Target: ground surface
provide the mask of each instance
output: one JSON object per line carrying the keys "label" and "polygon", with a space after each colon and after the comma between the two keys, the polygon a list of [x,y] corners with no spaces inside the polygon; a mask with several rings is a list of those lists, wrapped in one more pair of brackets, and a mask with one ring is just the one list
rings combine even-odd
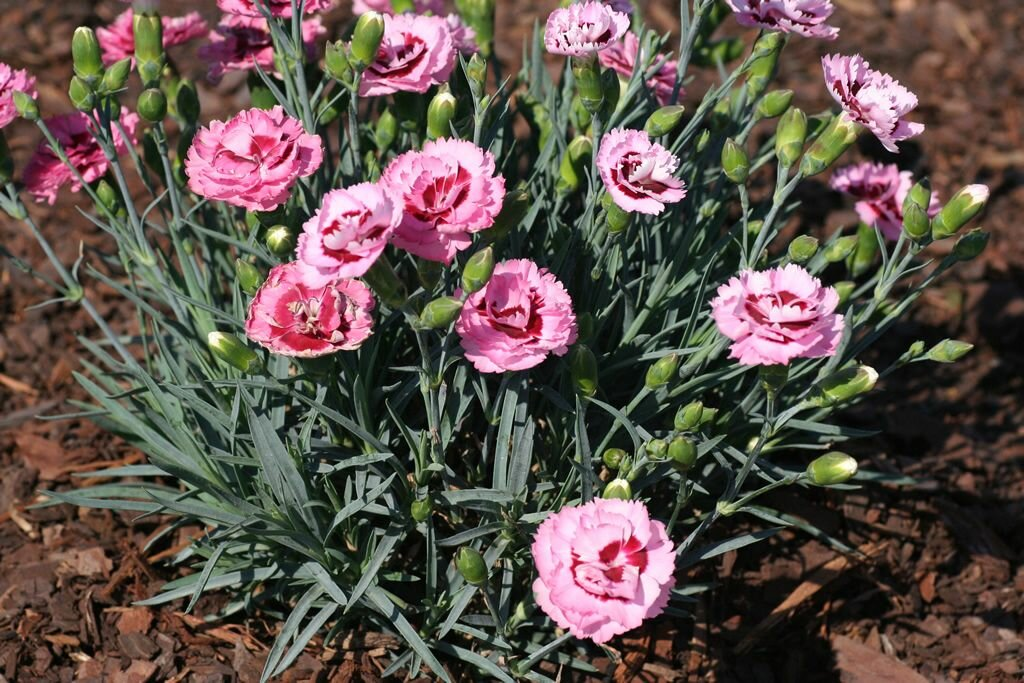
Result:
{"label": "ground surface", "polygon": [[[911,491],[877,487],[811,501],[781,497],[774,504],[807,517],[860,549],[869,559],[856,563],[801,535],[728,555],[699,577],[719,584],[696,605],[696,622],[659,627],[623,641],[625,662],[608,668],[621,680],[816,681],[1020,681],[1024,679],[1024,239],[1018,216],[1024,215],[1024,10],[1018,0],[837,0],[843,33],[834,49],[862,53],[922,96],[918,116],[930,129],[898,162],[929,176],[943,197],[967,182],[985,182],[995,190],[985,225],[994,235],[988,252],[933,292],[878,351],[878,363],[896,357],[915,339],[964,338],[978,346],[966,360],[952,367],[917,366],[888,380],[875,400],[848,416],[852,424],[882,426],[885,436],[859,446],[858,454],[872,469],[910,474],[923,482]],[[25,511],[39,488],[81,486],[89,479],[71,477],[114,462],[137,462],[140,456],[83,422],[38,422],[32,415],[57,410],[61,401],[74,396],[75,336],[92,332],[86,318],[71,306],[26,310],[45,297],[31,280],[5,260],[0,265],[0,681],[256,681],[273,626],[255,620],[210,626],[180,614],[181,604],[155,610],[128,607],[172,575],[161,561],[174,553],[184,536],[170,537],[142,550],[159,521],[131,526],[119,515],[64,508]],[[120,2],[0,2],[0,60],[29,68],[39,75],[42,107],[49,113],[67,108],[61,89],[71,72],[66,53],[74,25],[110,20]],[[288,680],[373,679],[389,639],[356,633],[335,651],[303,655]],[[797,40],[781,76],[809,112],[828,105],[814,59],[830,46]],[[65,201],[35,213],[67,263],[80,247],[102,241]],[[840,198],[811,183],[802,193],[811,209],[808,230],[851,223],[853,215]],[[0,219],[0,245],[39,266],[44,258],[24,228]],[[206,112],[227,111],[240,105],[230,82],[204,100]],[[520,33],[531,25],[533,13],[503,5],[500,24]],[[18,124],[9,131],[20,164],[35,145],[33,131]],[[94,292],[101,311],[116,320],[126,319],[110,292]],[[671,30],[675,10],[649,5],[647,15],[663,30]],[[879,159],[880,149],[866,145],[861,154]],[[182,0],[166,6],[213,5]],[[501,54],[515,59],[511,43]]]}

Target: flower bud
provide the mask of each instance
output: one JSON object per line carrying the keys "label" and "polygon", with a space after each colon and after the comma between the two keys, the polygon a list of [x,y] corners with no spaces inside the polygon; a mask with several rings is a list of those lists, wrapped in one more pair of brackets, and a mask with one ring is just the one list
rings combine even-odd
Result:
{"label": "flower bud", "polygon": [[13,95],[13,99],[18,115],[27,120],[33,122],[39,120],[40,114],[37,102],[31,95],[22,91],[14,91]]}
{"label": "flower bud", "polygon": [[796,238],[789,244],[787,253],[791,261],[798,264],[804,264],[811,260],[817,252],[819,247],[819,240],[813,236],[807,235],[803,235]]}
{"label": "flower bud", "polygon": [[0,185],[4,185],[11,181],[14,171],[14,163],[10,153],[10,149],[7,142],[6,137],[0,128]]}
{"label": "flower bud", "polygon": [[509,234],[511,230],[517,227],[530,209],[530,197],[524,185],[521,183],[507,192],[503,202],[502,207],[491,228],[483,233],[484,238],[492,243],[496,242]]}
{"label": "flower bud", "polygon": [[433,509],[432,503],[430,499],[421,499],[419,500],[414,500],[410,506],[410,511],[411,515],[416,522],[422,523],[429,519]]}
{"label": "flower bud", "polygon": [[131,70],[132,60],[129,56],[112,64],[105,72],[100,83],[100,91],[106,94],[110,94],[118,92],[125,88]]}
{"label": "flower bud", "polygon": [[741,146],[737,144],[733,139],[727,139],[722,150],[721,160],[723,171],[728,179],[736,184],[743,184],[749,176],[750,164],[748,156]]}
{"label": "flower bud", "polygon": [[464,303],[459,299],[454,297],[440,297],[429,302],[420,315],[419,322],[422,327],[429,329],[440,329],[445,328],[452,324],[458,316]]}
{"label": "flower bud", "polygon": [[864,365],[842,369],[824,378],[812,389],[812,396],[804,401],[803,405],[807,407],[830,407],[850,400],[873,389],[879,377],[877,372],[869,366]]}
{"label": "flower bud", "polygon": [[466,64],[465,73],[475,95],[479,96],[483,93],[486,82],[487,66],[487,61],[478,53],[474,53]]}
{"label": "flower bud", "polygon": [[830,166],[854,144],[860,131],[860,126],[843,115],[835,117],[814,143],[805,155],[801,163],[800,170],[804,177],[808,177],[819,174]]}
{"label": "flower bud", "polygon": [[351,80],[351,65],[348,56],[348,49],[344,42],[340,41],[329,41],[326,46],[325,51],[325,71],[332,78],[338,81],[345,82]]}
{"label": "flower bud", "polygon": [[68,93],[71,101],[75,108],[83,112],[89,112],[95,109],[98,101],[96,94],[82,79],[74,75],[71,79]]}
{"label": "flower bud", "polygon": [[828,263],[835,263],[843,261],[852,254],[857,245],[858,239],[857,235],[849,235],[838,238],[827,246],[824,251],[824,257]]}
{"label": "flower bud", "polygon": [[151,87],[159,81],[165,62],[163,47],[162,22],[159,15],[152,13],[137,13],[133,17],[133,28],[137,69],[144,86]]}
{"label": "flower bud", "polygon": [[698,153],[702,153],[706,148],[711,138],[711,134],[710,130],[704,129],[697,138],[695,145],[695,151]]}
{"label": "flower bud", "polygon": [[75,31],[72,38],[72,57],[74,72],[85,84],[91,87],[98,83],[104,72],[100,46],[93,30],[87,27],[78,27]]}
{"label": "flower bud", "polygon": [[876,257],[879,251],[879,244],[875,229],[863,223],[858,226],[856,249],[846,262],[850,272],[855,278],[865,274],[874,265]]}
{"label": "flower bud", "polygon": [[705,406],[702,411],[700,421],[698,426],[705,426],[713,423],[717,418],[719,410],[716,408],[710,408]]}
{"label": "flower bud", "polygon": [[916,242],[920,242],[931,234],[931,219],[929,218],[925,209],[921,207],[915,202],[908,201],[904,203],[903,227],[905,232],[909,238]]}
{"label": "flower bud", "polygon": [[932,234],[934,239],[939,240],[952,236],[977,215],[985,206],[989,197],[989,188],[983,185],[970,185],[959,191],[941,210],[932,223]]}
{"label": "flower bud", "polygon": [[405,286],[398,277],[390,263],[381,255],[373,264],[367,272],[361,278],[367,283],[380,299],[394,309],[401,307],[407,299],[407,294]]}
{"label": "flower bud", "polygon": [[617,448],[607,448],[602,455],[602,460],[605,466],[612,470],[618,470],[627,456],[627,454],[623,449]]}
{"label": "flower bud", "polygon": [[911,205],[915,205],[925,212],[931,204],[932,191],[929,180],[926,178],[915,184],[907,194],[904,200],[902,209],[905,215]]}
{"label": "flower bud", "polygon": [[645,124],[644,130],[652,137],[658,137],[666,135],[674,131],[681,121],[685,111],[685,107],[681,105],[669,105],[660,108],[651,114]]}
{"label": "flower bud", "polygon": [[856,282],[845,280],[834,283],[833,287],[836,291],[839,298],[838,307],[842,308],[846,305],[856,287]]}
{"label": "flower bud", "polygon": [[471,294],[477,292],[485,286],[493,273],[494,267],[494,255],[493,248],[489,246],[471,255],[464,268],[462,275],[462,287],[465,292]]}
{"label": "flower bud", "polygon": [[385,109],[380,115],[376,124],[374,136],[376,145],[378,149],[382,153],[387,150],[397,137],[398,133],[398,123],[397,119],[393,114],[390,109]]}
{"label": "flower bud", "polygon": [[680,359],[678,353],[673,353],[661,358],[651,365],[647,372],[645,380],[645,386],[652,390],[664,385],[673,379],[678,369]]}
{"label": "flower bud", "polygon": [[457,104],[455,97],[451,94],[447,85],[442,85],[438,92],[431,100],[427,109],[427,132],[428,138],[433,139],[445,137],[452,137],[451,122],[455,115]]}
{"label": "flower bud", "polygon": [[295,238],[290,228],[284,225],[276,225],[268,229],[266,236],[266,243],[271,252],[278,256],[284,256],[290,253],[296,246]]}
{"label": "flower bud", "polygon": [[697,461],[698,455],[696,446],[692,440],[684,436],[677,436],[670,442],[668,450],[668,456],[674,469],[680,472],[686,472],[690,470]]}
{"label": "flower bud", "polygon": [[607,484],[604,489],[602,495],[602,499],[616,499],[628,501],[632,499],[632,491],[631,486],[628,480],[621,478],[616,478]]}
{"label": "flower bud", "polygon": [[200,114],[200,104],[197,92],[194,84],[184,79],[179,85],[175,98],[178,115],[189,125],[194,126],[197,124]]}
{"label": "flower bud", "polygon": [[785,43],[783,35],[777,32],[766,32],[755,42],[753,50],[753,60],[747,70],[746,89],[751,100],[757,99],[766,89],[775,76],[780,53]]}
{"label": "flower bud", "polygon": [[974,259],[982,253],[987,245],[990,235],[979,228],[975,228],[970,231],[959,238],[955,244],[953,250],[953,256],[962,261],[968,261]]}
{"label": "flower bud", "polygon": [[924,354],[924,360],[929,360],[941,363],[951,363],[955,362],[961,358],[974,348],[974,345],[966,342],[950,339],[945,339],[934,346]]}
{"label": "flower bud", "polygon": [[143,119],[151,123],[157,123],[163,121],[167,113],[167,100],[162,90],[155,88],[150,88],[143,91],[139,96],[137,103],[137,112]]}
{"label": "flower bud", "polygon": [[237,259],[235,263],[236,267],[236,278],[242,290],[247,294],[252,295],[256,293],[264,280],[262,273],[253,265],[241,259]]}
{"label": "flower bud", "polygon": [[605,211],[605,220],[607,229],[610,234],[618,234],[626,230],[629,226],[632,220],[632,213],[626,211],[616,205],[610,194],[607,193],[602,196],[601,204]]}
{"label": "flower bud", "polygon": [[812,484],[820,486],[829,486],[845,482],[854,476],[858,469],[857,461],[847,454],[839,452],[829,452],[813,460],[806,469],[806,477]]}
{"label": "flower bud", "polygon": [[776,90],[765,95],[758,104],[757,109],[757,113],[758,117],[768,119],[780,116],[788,110],[791,104],[793,97],[793,90]]}
{"label": "flower bud", "polygon": [[651,460],[658,461],[665,459],[666,458],[669,446],[667,442],[663,439],[652,439],[645,444],[645,449]]}
{"label": "flower bud", "polygon": [[217,331],[208,333],[208,346],[214,356],[223,362],[243,372],[250,374],[259,372],[262,367],[259,355],[239,340],[235,336]]}
{"label": "flower bud", "polygon": [[483,586],[487,581],[489,572],[483,557],[479,551],[467,546],[463,546],[456,554],[455,562],[458,570],[467,583],[476,586]]}
{"label": "flower bud", "polygon": [[676,412],[673,425],[675,430],[679,432],[689,432],[694,430],[700,424],[701,418],[704,409],[702,401],[694,401],[682,407]]}
{"label": "flower bud", "polygon": [[359,16],[353,31],[350,52],[353,66],[358,70],[362,70],[375,61],[385,30],[385,19],[379,12],[369,11]]}
{"label": "flower bud", "polygon": [[100,179],[95,188],[96,195],[103,209],[110,214],[116,213],[121,206],[121,198],[119,194],[106,179]]}
{"label": "flower bud", "polygon": [[590,138],[582,136],[577,136],[571,141],[562,157],[559,170],[560,176],[556,186],[558,190],[565,193],[575,192],[579,188],[590,162],[593,149],[593,144]]}
{"label": "flower bud", "polygon": [[577,92],[582,105],[587,112],[592,115],[599,111],[605,96],[600,68],[597,59],[590,57],[583,58],[572,57],[572,72],[575,79]]}
{"label": "flower bud", "polygon": [[496,0],[455,0],[455,8],[462,19],[474,32],[474,38],[481,55],[485,58],[489,58],[491,54],[494,36],[494,31]]}
{"label": "flower bud", "polygon": [[597,393],[598,383],[598,371],[596,357],[589,347],[583,344],[575,344],[569,358],[570,371],[575,391],[584,396],[593,396]]}
{"label": "flower bud", "polygon": [[775,150],[776,156],[782,166],[787,169],[792,167],[800,157],[807,137],[808,123],[806,114],[798,108],[790,108],[780,119],[776,131]]}
{"label": "flower bud", "polygon": [[922,356],[925,352],[925,341],[919,340],[911,344],[906,353],[907,359],[916,359]]}

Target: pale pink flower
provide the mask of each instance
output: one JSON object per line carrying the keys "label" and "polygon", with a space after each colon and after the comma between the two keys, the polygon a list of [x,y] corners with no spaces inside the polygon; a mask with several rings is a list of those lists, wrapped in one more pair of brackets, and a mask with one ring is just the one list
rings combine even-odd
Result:
{"label": "pale pink flower", "polygon": [[[352,7],[352,13],[357,16],[370,11],[375,11],[382,14],[394,14],[391,0],[354,0]],[[422,14],[431,13],[435,15],[441,15],[443,12],[443,0],[414,0],[414,7],[413,12],[416,14]]]}
{"label": "pale pink flower", "polygon": [[[224,13],[252,17],[264,17],[256,0],[217,0],[217,5]],[[273,17],[291,17],[291,0],[262,0],[263,4],[268,7]],[[305,8],[306,14],[327,10],[334,4],[334,0],[306,0]]]}
{"label": "pale pink flower", "polygon": [[456,59],[456,45],[445,18],[437,16],[422,16],[410,14],[401,14],[393,16],[385,16],[385,32],[375,60],[363,73],[359,90],[360,96],[375,96],[401,92],[424,93],[433,86],[447,81],[454,67]]}
{"label": "pale pink flower", "polygon": [[805,37],[833,40],[837,37],[839,29],[828,25],[828,21],[835,9],[831,0],[726,0],[727,5],[733,10],[739,23],[744,26],[801,35]]}
{"label": "pale pink flower", "polygon": [[[900,171],[897,165],[865,162],[840,168],[833,174],[830,184],[832,188],[858,199],[854,207],[861,221],[870,226],[876,226],[889,240],[897,240],[901,234],[903,217],[903,204],[914,183],[912,173],[908,171]],[[933,218],[941,208],[937,197],[933,192],[927,214]]]}
{"label": "pale pink flower", "polygon": [[923,124],[906,121],[903,117],[918,105],[917,97],[889,75],[870,69],[869,63],[859,55],[849,57],[836,54],[822,57],[825,82],[833,97],[843,107],[846,117],[871,131],[889,152],[898,152],[897,143],[920,134],[925,129]]}
{"label": "pale pink flower", "polygon": [[454,326],[461,338],[464,355],[480,372],[489,373],[524,370],[538,365],[551,353],[562,357],[577,338],[577,326],[571,298],[554,275],[527,259],[516,259],[497,264],[489,281],[483,289],[469,296]]}
{"label": "pale pink flower", "polygon": [[[108,26],[96,28],[95,34],[101,46],[103,63],[108,66],[122,59],[134,56],[133,11],[129,9],[123,12]],[[165,49],[180,45],[207,35],[209,28],[198,12],[193,12],[181,17],[162,17],[163,45]]]}
{"label": "pale pink flower", "polygon": [[844,328],[844,316],[834,313],[840,299],[834,288],[822,286],[821,282],[799,265],[790,264],[765,271],[746,270],[719,287],[716,298],[711,302],[712,316],[720,332],[733,341],[730,357],[745,365],[788,365],[794,358],[815,358],[834,355]]}
{"label": "pale pink flower", "polygon": [[401,202],[391,196],[391,190],[382,184],[367,182],[332,191],[324,196],[321,207],[303,226],[303,233],[299,237],[296,254],[298,260],[315,270],[320,275],[329,279],[358,277],[366,273],[380,255],[402,217]]}
{"label": "pale pink flower", "polygon": [[445,19],[449,30],[456,48],[462,55],[468,57],[480,51],[475,41],[475,30],[471,27],[464,23],[459,15],[454,13],[446,15]]}
{"label": "pale pink flower", "polygon": [[250,109],[241,112],[228,122],[214,121],[197,133],[185,161],[185,169],[189,179],[189,188],[198,195],[255,211],[271,211],[288,200],[293,186],[299,178],[312,175],[323,161],[323,146],[320,136],[306,133],[299,121],[286,115],[282,107],[278,106],[270,110]]}
{"label": "pale pink flower", "polygon": [[675,551],[663,524],[652,518],[643,502],[612,499],[596,499],[577,507],[565,507],[547,517],[537,530],[531,549],[538,576],[532,587],[538,605],[556,624],[578,638],[589,638],[598,644],[640,626],[645,619],[656,617],[665,610],[674,583]]}
{"label": "pale pink flower", "polygon": [[4,63],[0,62],[0,129],[7,127],[18,115],[12,98],[15,91],[24,92],[34,98],[38,96],[36,88],[36,79],[24,70],[17,70]]}
{"label": "pale pink flower", "polygon": [[[611,68],[621,76],[627,79],[631,77],[640,54],[640,42],[635,33],[627,32],[624,36],[622,41],[614,44],[598,53],[598,58],[602,67]],[[654,60],[651,66],[660,65],[654,75],[647,80],[647,84],[661,105],[668,105],[672,97],[676,79],[677,62],[658,55]],[[684,94],[684,90],[680,88],[680,98]],[[641,65],[645,60],[641,59]]]}
{"label": "pale pink flower", "polygon": [[629,16],[597,0],[590,0],[554,10],[548,17],[544,36],[545,46],[549,53],[578,57],[587,57],[610,47],[626,32],[630,24]]}
{"label": "pale pink flower", "polygon": [[443,138],[427,142],[421,151],[406,152],[393,160],[383,172],[381,182],[390,187],[403,204],[404,216],[391,241],[397,246],[427,260],[450,263],[456,253],[470,247],[472,234],[490,228],[502,206],[505,194],[505,179],[496,173],[495,159],[492,154],[468,141]]}
{"label": "pale pink flower", "polygon": [[616,204],[625,211],[657,215],[665,209],[665,204],[678,202],[686,196],[684,182],[674,176],[678,168],[679,160],[661,145],[652,141],[646,132],[627,129],[614,129],[602,136],[597,159],[597,167],[607,190]]}
{"label": "pale pink flower", "polygon": [[[273,43],[267,22],[263,18],[227,14],[209,35],[209,42],[198,49],[199,58],[208,64],[208,80],[217,84],[227,72],[250,70],[258,66],[266,73],[276,73]],[[303,21],[302,30],[307,57],[311,59],[316,55],[316,40],[327,32],[318,16]]]}
{"label": "pale pink flower", "polygon": [[369,288],[359,280],[338,278],[326,281],[297,261],[275,266],[250,303],[245,328],[248,337],[278,355],[311,358],[346,350],[356,350],[372,333],[375,302]]}
{"label": "pale pink flower", "polygon": [[[47,126],[82,179],[88,184],[98,180],[108,171],[109,163],[96,139],[91,121],[84,113],[77,112],[46,119]],[[79,191],[82,185],[71,169],[62,162],[50,148],[48,142],[43,141],[39,145],[23,171],[23,181],[27,190],[37,202],[55,203],[59,189],[67,184],[73,193]],[[128,145],[136,146],[139,117],[135,114],[123,109],[120,119],[120,123],[129,139],[125,140],[117,126],[112,126],[115,146],[119,154],[127,153]]]}

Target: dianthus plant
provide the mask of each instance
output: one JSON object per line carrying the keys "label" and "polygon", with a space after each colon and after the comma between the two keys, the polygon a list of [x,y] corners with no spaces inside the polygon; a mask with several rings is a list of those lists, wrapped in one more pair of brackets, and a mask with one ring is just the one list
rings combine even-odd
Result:
{"label": "dianthus plant", "polygon": [[[970,230],[932,257],[931,243],[953,238],[985,205],[987,189],[969,185],[946,200],[896,165],[861,163],[835,172],[832,187],[855,198],[860,226],[782,240],[801,181],[827,171],[862,134],[895,151],[920,132],[913,92],[857,55],[828,55],[821,68],[836,109],[809,116],[771,82],[787,40],[833,39],[842,24],[830,1],[681,2],[679,44],[647,29],[628,3],[581,2],[556,9],[526,42],[517,74],[493,57],[495,0],[456,0],[457,13],[445,15],[439,2],[356,2],[360,15],[323,47],[330,1],[220,0],[222,20],[208,33],[198,15],[162,19],[149,3],[97,33],[82,27],[73,38],[72,114],[41,116],[31,74],[0,64],[0,126],[20,116],[37,124],[43,138],[20,174],[0,144],[4,210],[34,231],[58,276],[37,275],[93,316],[100,338],[84,338],[80,383],[92,397],[78,411],[143,451],[149,462],[95,473],[110,483],[48,494],[51,503],[128,510],[161,524],[153,544],[180,527],[202,530],[173,560],[190,569],[146,602],[180,601],[190,611],[205,592],[227,592],[220,616],[257,611],[280,620],[264,677],[283,672],[306,646],[329,647],[342,630],[375,628],[398,636],[387,672],[548,680],[561,666],[592,673],[591,653],[650,620],[684,616],[701,585],[692,566],[792,527],[850,553],[843,543],[758,497],[778,487],[849,486],[885,477],[863,470],[835,445],[862,434],[835,417],[908,362],[957,360],[970,346],[956,341],[867,354],[938,276],[985,247],[985,233]],[[78,193],[79,209],[110,236],[108,251],[61,264],[22,199],[53,202],[65,186]],[[247,71],[252,106],[221,121],[202,117],[196,87],[176,70],[171,56],[202,35],[201,53],[212,78]],[[89,300],[94,284],[115,291],[135,308],[128,334],[116,333]],[[754,40],[714,37],[733,17]]]}

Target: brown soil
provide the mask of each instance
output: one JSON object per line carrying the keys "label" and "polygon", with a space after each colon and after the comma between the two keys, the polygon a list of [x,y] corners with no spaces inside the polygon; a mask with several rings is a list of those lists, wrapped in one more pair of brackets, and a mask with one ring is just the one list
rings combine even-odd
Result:
{"label": "brown soil", "polygon": [[[846,496],[777,495],[774,506],[804,517],[863,552],[864,560],[855,561],[797,533],[723,557],[716,566],[698,570],[692,579],[717,583],[695,606],[695,620],[641,631],[624,640],[623,661],[607,668],[619,680],[822,681],[1022,681],[1024,676],[1024,254],[1017,218],[1024,213],[1024,54],[1024,10],[1017,0],[837,0],[843,33],[836,45],[794,40],[781,77],[807,111],[828,106],[815,58],[826,51],[861,52],[921,95],[919,117],[930,130],[897,161],[930,178],[944,198],[966,182],[987,182],[995,191],[984,226],[994,234],[988,251],[930,294],[876,352],[878,365],[898,356],[914,339],[962,338],[978,345],[956,366],[914,366],[890,378],[872,402],[847,416],[852,425],[882,425],[884,435],[856,447],[867,468],[909,474],[921,482],[912,488],[872,486]],[[47,297],[30,277],[2,259],[0,276],[0,681],[255,681],[275,626],[254,618],[211,624],[183,614],[180,603],[156,610],[129,606],[174,575],[164,563],[190,536],[186,529],[143,548],[166,523],[158,518],[134,525],[126,515],[61,507],[27,510],[39,489],[85,486],[89,469],[140,461],[140,455],[84,421],[42,422],[32,416],[62,411],[64,399],[82,397],[74,384],[76,337],[94,332],[87,318],[72,305],[26,310]],[[67,109],[61,85],[71,76],[67,48],[75,25],[110,20],[121,2],[4,1],[0,6],[0,60],[32,69],[40,78],[41,105],[48,113]],[[333,650],[310,649],[286,680],[373,680],[394,641],[378,634],[353,634]],[[74,260],[80,246],[104,242],[64,197],[56,207],[37,207],[35,214],[66,263]],[[808,209],[803,228],[815,230],[853,223],[849,205],[818,183],[802,190]],[[48,269],[27,229],[0,218],[0,245],[47,273]],[[203,95],[206,112],[224,112],[240,106],[236,80]],[[36,143],[35,131],[20,123],[7,130],[20,165]],[[125,322],[127,310],[107,291],[90,291],[101,313]],[[658,28],[672,29],[675,2],[646,8]],[[505,25],[524,30],[542,13],[517,6]],[[864,157],[884,159],[878,146],[864,144]],[[168,11],[207,3],[165,2]],[[199,78],[203,65],[185,62],[183,68]]]}

